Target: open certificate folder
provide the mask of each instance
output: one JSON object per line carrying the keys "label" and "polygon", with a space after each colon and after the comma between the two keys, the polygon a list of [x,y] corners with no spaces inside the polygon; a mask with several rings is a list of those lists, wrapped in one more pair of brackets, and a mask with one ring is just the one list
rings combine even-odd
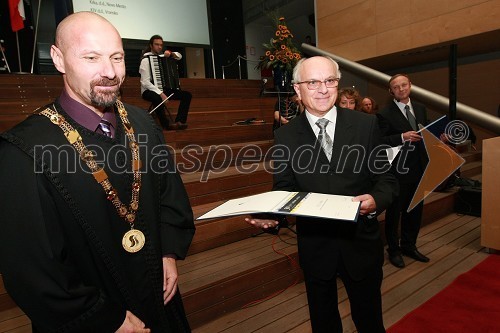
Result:
{"label": "open certificate folder", "polygon": [[229,200],[201,216],[196,220],[225,217],[248,214],[269,213],[290,215],[305,216],[332,219],[344,220],[356,222],[358,217],[359,212],[360,202],[353,202],[351,196],[345,196],[307,192],[270,191],[264,193],[236,199]]}

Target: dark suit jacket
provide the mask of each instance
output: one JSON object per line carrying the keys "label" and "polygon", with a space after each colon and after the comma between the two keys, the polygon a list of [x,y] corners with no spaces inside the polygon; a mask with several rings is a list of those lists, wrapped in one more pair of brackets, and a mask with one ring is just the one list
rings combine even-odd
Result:
{"label": "dark suit jacket", "polygon": [[[317,142],[316,137],[307,119],[305,112],[275,131],[275,149],[280,150],[284,155],[276,154],[274,160],[274,190],[302,191],[354,196],[370,193],[376,201],[378,213],[382,212],[392,201],[398,190],[397,181],[390,172],[373,172],[384,164],[387,170],[387,160],[375,162],[376,152],[371,153],[380,143],[379,129],[376,117],[363,113],[345,109],[337,108],[337,117],[332,158],[330,163]],[[299,256],[302,268],[310,274],[323,278],[332,278],[335,273],[338,258],[340,254],[350,275],[355,279],[362,279],[383,262],[382,247],[379,232],[379,225],[376,218],[371,219],[360,217],[357,223],[297,217]]]}
{"label": "dark suit jacket", "polygon": [[[424,145],[422,141],[415,143],[405,142],[401,151],[393,162],[392,167],[393,171],[400,182],[410,183],[419,181],[422,175],[428,160]],[[394,101],[376,114],[378,118],[382,137],[382,143],[395,147],[403,144],[401,134],[412,129],[407,119],[402,113]],[[412,101],[411,103],[418,124],[426,125],[428,124],[426,109],[424,105]],[[400,172],[402,165],[408,169],[408,173]],[[403,159],[406,153],[406,158],[403,165]],[[412,146],[414,147],[414,150],[410,150]]]}

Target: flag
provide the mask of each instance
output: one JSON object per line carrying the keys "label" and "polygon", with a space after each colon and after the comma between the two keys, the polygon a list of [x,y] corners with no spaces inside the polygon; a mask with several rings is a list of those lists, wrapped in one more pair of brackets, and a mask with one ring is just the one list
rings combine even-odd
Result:
{"label": "flag", "polygon": [[23,0],[9,0],[9,7],[10,15],[12,30],[15,32],[24,28],[25,13]]}

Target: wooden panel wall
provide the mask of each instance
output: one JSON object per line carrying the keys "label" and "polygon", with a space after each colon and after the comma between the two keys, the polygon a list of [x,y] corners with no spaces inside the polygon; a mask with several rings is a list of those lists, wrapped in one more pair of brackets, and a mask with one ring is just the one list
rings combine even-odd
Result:
{"label": "wooden panel wall", "polygon": [[404,2],[397,0],[316,0],[317,44],[319,48],[354,61],[362,60],[415,48],[447,41],[500,29],[500,0],[409,0]]}

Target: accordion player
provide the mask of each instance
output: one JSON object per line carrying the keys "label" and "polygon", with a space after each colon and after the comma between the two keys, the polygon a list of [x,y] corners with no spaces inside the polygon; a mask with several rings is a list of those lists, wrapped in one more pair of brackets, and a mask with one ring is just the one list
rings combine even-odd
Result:
{"label": "accordion player", "polygon": [[[151,38],[148,46],[142,56],[139,68],[141,88],[141,95],[143,99],[151,102],[149,109],[154,111],[163,129],[168,130],[181,130],[187,128],[187,118],[192,97],[190,92],[181,89],[177,64],[178,60],[182,59],[182,55],[178,52],[173,52],[169,50],[163,51],[163,39],[158,35],[151,36]],[[159,107],[159,105],[165,102],[167,96],[171,96],[170,99],[180,101],[174,121],[167,106]]]}
{"label": "accordion player", "polygon": [[145,55],[149,60],[151,76],[151,80],[154,85],[159,89],[163,91],[165,89],[174,89],[179,90],[180,88],[179,75],[177,63],[175,59],[180,59],[182,56],[177,52],[172,52],[172,56],[167,58],[164,54],[158,55],[151,54],[149,55]]}

